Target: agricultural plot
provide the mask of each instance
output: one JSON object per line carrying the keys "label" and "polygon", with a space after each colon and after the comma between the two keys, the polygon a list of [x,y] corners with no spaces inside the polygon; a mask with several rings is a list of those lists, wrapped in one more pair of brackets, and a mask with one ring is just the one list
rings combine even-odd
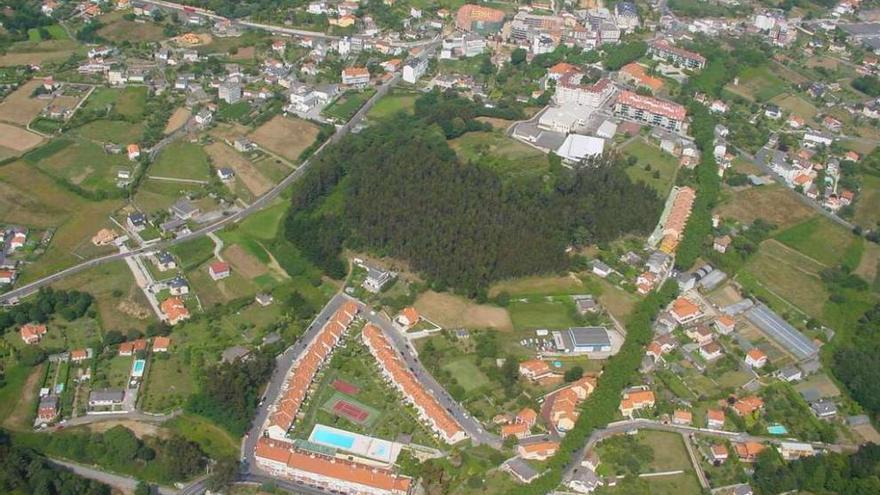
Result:
{"label": "agricultural plot", "polygon": [[207,155],[200,145],[184,142],[175,142],[161,151],[155,163],[150,166],[148,173],[150,177],[162,177],[206,181],[210,179],[210,166]]}
{"label": "agricultural plot", "polygon": [[249,137],[260,146],[295,163],[298,162],[299,155],[314,142],[318,134],[318,127],[314,124],[304,120],[280,116],[276,116],[252,132]]}
{"label": "agricultural plot", "polygon": [[39,113],[48,105],[49,100],[40,99],[31,97],[36,88],[42,85],[42,81],[34,79],[24,84],[4,98],[0,105],[0,120],[21,126],[25,126],[40,114]]}
{"label": "agricultural plot", "polygon": [[664,152],[658,147],[646,142],[642,138],[637,138],[622,148],[622,153],[627,156],[635,157],[639,162],[626,168],[627,175],[635,182],[641,181],[655,189],[662,196],[667,195],[673,185],[678,167],[678,160],[673,156]]}
{"label": "agricultural plot", "polygon": [[472,356],[465,356],[460,358],[450,361],[442,365],[443,369],[449,372],[456,381],[466,392],[470,392],[490,384],[489,378],[474,364]]}
{"label": "agricultural plot", "polygon": [[783,93],[771,99],[770,102],[775,104],[785,111],[789,112],[806,120],[811,120],[819,112],[810,102],[795,94],[789,93]]}
{"label": "agricultural plot", "polygon": [[93,109],[103,109],[110,106],[120,115],[125,118],[136,120],[143,116],[148,95],[148,89],[144,87],[132,86],[121,89],[113,88],[97,88],[84,103],[84,108]]}
{"label": "agricultural plot", "polygon": [[142,211],[153,212],[160,210],[165,210],[180,198],[193,191],[201,190],[203,186],[199,184],[157,180],[148,180],[141,181],[133,199],[133,203]]}
{"label": "agricultural plot", "polygon": [[0,67],[40,64],[61,61],[67,58],[77,50],[78,44],[72,40],[45,40],[38,42],[22,42],[13,44],[4,54],[0,55]]}
{"label": "agricultural plot", "polygon": [[775,236],[776,240],[825,265],[830,266],[838,264],[846,254],[848,249],[853,242],[853,237],[843,228],[823,217],[818,216],[792,227]]}
{"label": "agricultural plot", "polygon": [[37,262],[27,265],[22,274],[21,282],[26,282],[55,272],[82,260],[73,254],[80,244],[88,241],[96,232],[96,219],[106,219],[109,214],[119,208],[121,202],[117,200],[89,201],[63,188],[47,175],[24,160],[20,160],[0,167],[0,222],[27,225],[32,228],[55,229],[50,243]]}
{"label": "agricultural plot", "polygon": [[70,39],[67,33],[61,25],[55,24],[54,25],[46,26],[42,28],[32,28],[28,30],[28,40],[32,42],[38,42],[52,40],[66,40]]}
{"label": "agricultural plot", "polygon": [[574,317],[575,310],[570,298],[564,296],[555,298],[531,298],[527,301],[515,301],[510,303],[508,310],[515,330],[530,330],[542,328],[553,329],[566,328],[577,325],[577,321]]}
{"label": "agricultural plot", "polygon": [[90,192],[111,192],[116,190],[116,169],[130,167],[130,162],[121,154],[115,155],[107,153],[98,145],[89,141],[81,140],[75,140],[61,152],[57,152],[35,162],[31,155],[24,158],[49,175]]}
{"label": "agricultural plot", "polygon": [[765,65],[758,67],[750,67],[746,69],[739,75],[738,84],[734,85],[733,83],[728,84],[725,89],[733,93],[753,101],[763,102],[768,101],[774,97],[784,92],[786,88],[785,82],[776,75],[771,67]]}
{"label": "agricultural plot", "polygon": [[413,304],[419,312],[442,327],[447,328],[461,327],[479,329],[487,328],[508,331],[514,328],[509,314],[505,309],[487,305],[478,305],[464,298],[447,293],[440,293],[432,291],[428,291],[421,294]]}
{"label": "agricultural plot", "polygon": [[168,121],[164,130],[164,134],[168,135],[179,129],[185,125],[191,115],[191,111],[185,107],[179,107],[173,112]]}
{"label": "agricultural plot", "polygon": [[542,295],[581,294],[588,290],[583,282],[574,275],[553,277],[537,276],[519,278],[496,283],[489,290],[489,296],[494,297],[503,292],[513,297],[535,295]]}
{"label": "agricultural plot", "polygon": [[165,38],[162,26],[153,22],[140,22],[130,21],[123,18],[124,12],[118,11],[101,16],[98,20],[105,25],[98,30],[98,34],[102,37],[114,42],[118,42],[127,41],[131,42],[150,41],[159,41]]}
{"label": "agricultural plot", "polygon": [[393,92],[381,98],[370,110],[367,114],[367,118],[379,120],[387,118],[396,114],[402,111],[411,112],[414,107],[417,95],[409,93],[403,93]]}
{"label": "agricultural plot", "polygon": [[27,151],[42,143],[43,138],[38,135],[18,127],[0,122],[0,147],[13,151],[11,156]]}
{"label": "agricultural plot", "polygon": [[804,204],[788,189],[778,185],[753,187],[733,192],[730,197],[714,211],[723,218],[730,218],[745,224],[749,224],[760,218],[775,225],[781,229],[803,222],[815,214],[813,210]]}
{"label": "agricultural plot", "polygon": [[739,281],[747,286],[755,285],[758,289],[781,301],[792,305],[811,316],[818,317],[822,315],[823,307],[828,298],[828,294],[819,276],[819,272],[825,267],[821,264],[773,240],[763,242],[758,251],[750,260],[738,277]]}
{"label": "agricultural plot", "polygon": [[143,126],[139,123],[135,124],[123,121],[97,120],[78,128],[78,133],[88,139],[98,142],[118,144],[122,146],[133,143],[137,143],[141,138],[143,131]]}
{"label": "agricultural plot", "polygon": [[73,290],[87,287],[89,292],[96,299],[97,317],[103,330],[124,329],[133,329],[143,330],[155,317],[144,294],[136,284],[133,275],[123,260],[96,266],[58,281],[53,287],[60,289]]}
{"label": "agricultural plot", "polygon": [[862,174],[860,177],[862,184],[862,189],[855,204],[855,213],[853,219],[855,223],[866,228],[872,228],[880,223],[880,177],[869,174]]}
{"label": "agricultural plot", "polygon": [[151,360],[146,386],[141,399],[144,410],[152,412],[168,412],[178,407],[182,407],[190,395],[195,392],[196,388],[195,378],[190,364],[183,363],[179,352],[154,354]]}
{"label": "agricultural plot", "polygon": [[224,167],[228,167],[234,170],[237,179],[241,181],[250,193],[255,196],[259,196],[263,194],[273,186],[273,182],[268,179],[248,160],[232,148],[225,144],[220,142],[216,142],[205,147],[205,151],[210,157],[215,167],[219,168]]}

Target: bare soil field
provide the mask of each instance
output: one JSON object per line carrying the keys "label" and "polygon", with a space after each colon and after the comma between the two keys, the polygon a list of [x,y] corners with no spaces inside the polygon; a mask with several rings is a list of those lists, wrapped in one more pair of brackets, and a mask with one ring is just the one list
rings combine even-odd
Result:
{"label": "bare soil field", "polygon": [[223,251],[223,257],[232,264],[236,272],[242,275],[246,278],[252,279],[269,272],[269,269],[255,257],[246,251],[238,244],[234,244]]}
{"label": "bare soil field", "polygon": [[486,305],[479,305],[471,302],[461,297],[445,293],[439,293],[432,291],[427,291],[419,296],[414,305],[418,311],[442,327],[449,328],[463,327],[476,329],[489,328],[505,331],[511,331],[513,327],[509,314],[505,309]]}
{"label": "bare soil field", "polygon": [[99,35],[111,41],[117,42],[126,41],[158,41],[165,38],[162,26],[156,23],[148,21],[144,22],[130,21],[123,19],[123,12],[113,12],[104,16],[99,20],[106,25],[97,30]]}
{"label": "bare soil field", "polygon": [[40,64],[47,62],[63,60],[67,58],[73,53],[77,43],[71,40],[53,40],[51,41],[43,41],[36,44],[28,43],[14,45],[12,49],[6,53],[0,56],[0,67],[5,66]]}
{"label": "bare soil field", "polygon": [[744,223],[752,223],[755,219],[760,218],[774,224],[779,228],[784,228],[801,222],[814,215],[813,210],[801,202],[794,193],[780,186],[774,185],[772,186],[752,187],[735,193],[733,197],[717,208],[715,212],[723,218],[732,218]]}
{"label": "bare soil field", "polygon": [[26,428],[32,425],[26,424],[35,406],[35,402],[40,381],[43,376],[44,364],[34,368],[28,377],[22,389],[22,393],[12,412],[3,423],[3,426],[12,429]]}
{"label": "bare soil field", "polygon": [[868,442],[876,443],[880,443],[880,435],[874,427],[869,423],[867,424],[861,425],[853,427],[852,429]]}
{"label": "bare soil field", "polygon": [[476,121],[477,120],[484,123],[489,123],[494,128],[503,130],[508,128],[514,121],[499,118],[487,117],[477,117]]}
{"label": "bare soil field", "polygon": [[866,242],[864,245],[865,249],[859,264],[853,272],[870,282],[874,281],[878,272],[878,266],[880,266],[880,246],[870,242]]}
{"label": "bare soil field", "polygon": [[228,57],[232,60],[239,60],[237,61],[246,60],[250,60],[254,59],[255,55],[255,46],[240,47],[235,54]]}
{"label": "bare soil field", "polygon": [[24,126],[30,122],[46,107],[50,100],[44,100],[30,97],[34,90],[43,83],[38,80],[31,80],[20,87],[6,97],[0,104],[0,120]]}
{"label": "bare soil field", "polygon": [[4,123],[0,123],[0,146],[20,152],[26,151],[40,144],[43,139],[38,135],[27,130]]}
{"label": "bare soil field", "polygon": [[171,134],[185,124],[191,115],[191,111],[188,108],[180,107],[173,112],[164,130],[164,134]]}
{"label": "bare soil field", "polygon": [[216,167],[228,167],[233,169],[238,179],[242,181],[249,191],[256,196],[260,196],[272,187],[272,182],[268,179],[252,164],[232,148],[225,144],[220,142],[216,142],[205,147],[205,150],[211,158]]}
{"label": "bare soil field", "polygon": [[225,140],[231,143],[233,142],[235,138],[243,136],[247,134],[251,131],[248,127],[237,123],[230,124],[224,123],[219,123],[209,131],[210,135],[218,139]]}
{"label": "bare soil field", "polygon": [[296,162],[303,150],[313,143],[318,134],[318,126],[303,120],[276,116],[251,133],[250,137],[258,144],[272,152],[290,160]]}
{"label": "bare soil field", "polygon": [[153,424],[129,420],[110,420],[90,424],[89,429],[94,432],[104,432],[117,426],[122,426],[130,430],[138,438],[142,438],[146,436],[168,437],[169,435],[167,431]]}

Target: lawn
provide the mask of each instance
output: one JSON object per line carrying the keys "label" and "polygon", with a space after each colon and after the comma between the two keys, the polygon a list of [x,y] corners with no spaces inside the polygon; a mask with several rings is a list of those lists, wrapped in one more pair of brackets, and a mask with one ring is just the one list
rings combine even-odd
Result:
{"label": "lawn", "polygon": [[651,478],[647,480],[651,495],[699,495],[703,493],[698,480],[693,473],[686,472],[678,475],[667,476]]}
{"label": "lawn", "polygon": [[133,361],[133,357],[113,355],[112,357],[98,361],[95,373],[92,380],[92,384],[94,388],[126,388]]}
{"label": "lawn", "polygon": [[133,198],[133,203],[141,210],[147,212],[154,212],[158,210],[165,210],[182,197],[188,194],[189,192],[202,190],[203,186],[199,184],[160,180],[146,179],[141,182]]}
{"label": "lawn", "polygon": [[240,446],[239,440],[233,437],[225,430],[217,426],[208,420],[200,416],[184,414],[164,423],[165,427],[200,445],[202,449],[213,459],[230,458],[238,457]]}
{"label": "lawn", "polygon": [[138,119],[144,114],[148,93],[148,88],[144,86],[130,86],[123,89],[116,103],[115,111],[126,118],[133,119]]}
{"label": "lawn", "polygon": [[177,245],[171,248],[171,252],[177,256],[179,261],[179,267],[183,270],[187,271],[203,263],[213,257],[214,242],[207,237],[200,237]]}
{"label": "lawn", "polygon": [[79,128],[78,131],[83,137],[99,142],[109,142],[121,145],[125,145],[138,142],[142,136],[143,130],[142,124],[133,124],[128,122],[115,120],[95,120]]}
{"label": "lawn", "polygon": [[472,357],[465,356],[446,363],[442,365],[442,368],[450,373],[457,382],[468,392],[490,384],[489,380],[483,373],[474,363]]}
{"label": "lawn", "polygon": [[157,160],[149,169],[149,176],[166,177],[197,180],[210,180],[210,166],[207,155],[199,145],[187,142],[175,142],[162,150]]}
{"label": "lawn", "polygon": [[36,398],[36,394],[39,383],[43,376],[44,366],[30,367],[18,365],[6,367],[3,385],[0,389],[0,425],[9,428],[29,428],[29,417],[33,412],[32,403]]}
{"label": "lawn", "polygon": [[500,293],[504,292],[513,297],[541,295],[552,295],[575,294],[590,293],[589,288],[578,278],[574,276],[533,276],[508,280],[494,284],[489,290],[489,297],[495,297]]}
{"label": "lawn", "polygon": [[577,325],[574,315],[575,310],[570,298],[560,297],[549,300],[542,298],[532,298],[525,302],[517,301],[511,302],[508,308],[513,325],[515,330],[548,329],[562,329]]}
{"label": "lawn", "polygon": [[394,115],[402,111],[410,113],[414,107],[417,95],[410,93],[392,92],[379,100],[370,110],[367,114],[367,118],[381,120]]}
{"label": "lawn", "polygon": [[335,119],[341,122],[346,122],[352,118],[355,114],[375,92],[372,88],[359,91],[349,91],[343,94],[321,112],[327,117]]}
{"label": "lawn", "polygon": [[658,472],[674,470],[689,470],[692,466],[682,438],[680,434],[674,433],[655,431],[646,431],[638,433],[637,437],[639,443],[650,446],[655,454],[654,458],[648,467],[650,472]]}
{"label": "lawn", "polygon": [[776,240],[825,265],[832,266],[841,262],[854,239],[847,230],[843,228],[822,216],[817,216],[783,231],[775,236]]}
{"label": "lawn", "polygon": [[120,97],[121,91],[118,89],[100,87],[95,89],[84,103],[82,108],[89,109],[100,109],[116,103]]}
{"label": "lawn", "polygon": [[39,42],[45,40],[68,40],[69,36],[62,26],[55,23],[54,25],[46,26],[42,29],[45,29],[49,37],[45,38],[41,35],[39,28],[32,28],[27,31],[29,41],[34,42]]}
{"label": "lawn", "polygon": [[678,161],[674,156],[664,152],[658,147],[646,142],[640,138],[636,138],[622,149],[622,153],[627,156],[633,156],[639,161],[635,164],[626,168],[626,173],[632,180],[637,182],[641,181],[655,189],[662,196],[667,195],[673,185],[678,167]]}
{"label": "lawn", "polygon": [[449,141],[449,145],[455,150],[460,159],[464,162],[476,162],[500,172],[509,177],[521,177],[527,179],[536,179],[545,174],[550,166],[546,155],[538,150],[506,136],[501,130],[470,132]]}
{"label": "lawn", "polygon": [[770,101],[782,109],[799,116],[806,120],[810,120],[819,112],[810,102],[795,94],[785,93],[775,97]]}
{"label": "lawn", "polygon": [[154,412],[166,412],[183,406],[187,398],[197,389],[190,365],[183,362],[179,352],[155,354],[151,359],[145,388],[140,399],[142,408],[147,411]]}
{"label": "lawn", "polygon": [[221,103],[217,113],[217,118],[226,121],[238,121],[243,117],[249,114],[251,110],[251,104],[247,101],[240,101],[233,104],[222,102]]}

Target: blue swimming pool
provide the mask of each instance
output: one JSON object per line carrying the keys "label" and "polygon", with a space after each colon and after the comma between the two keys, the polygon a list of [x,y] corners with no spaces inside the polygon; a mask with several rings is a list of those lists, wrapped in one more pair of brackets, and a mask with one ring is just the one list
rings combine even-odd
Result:
{"label": "blue swimming pool", "polygon": [[342,449],[350,450],[353,446],[355,441],[355,437],[338,432],[324,429],[317,425],[313,431],[310,439],[314,442],[320,443]]}
{"label": "blue swimming pool", "polygon": [[783,435],[787,434],[787,429],[782,425],[778,424],[774,424],[767,427],[768,434],[769,433],[775,435]]}
{"label": "blue swimming pool", "polygon": [[135,360],[132,370],[132,375],[136,377],[143,376],[145,365],[145,360]]}

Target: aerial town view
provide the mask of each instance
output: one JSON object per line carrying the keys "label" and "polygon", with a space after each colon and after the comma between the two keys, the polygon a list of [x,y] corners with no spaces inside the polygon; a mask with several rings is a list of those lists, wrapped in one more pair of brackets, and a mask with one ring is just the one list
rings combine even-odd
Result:
{"label": "aerial town view", "polygon": [[880,495],[880,0],[0,0],[0,495],[317,495],[676,495]]}

